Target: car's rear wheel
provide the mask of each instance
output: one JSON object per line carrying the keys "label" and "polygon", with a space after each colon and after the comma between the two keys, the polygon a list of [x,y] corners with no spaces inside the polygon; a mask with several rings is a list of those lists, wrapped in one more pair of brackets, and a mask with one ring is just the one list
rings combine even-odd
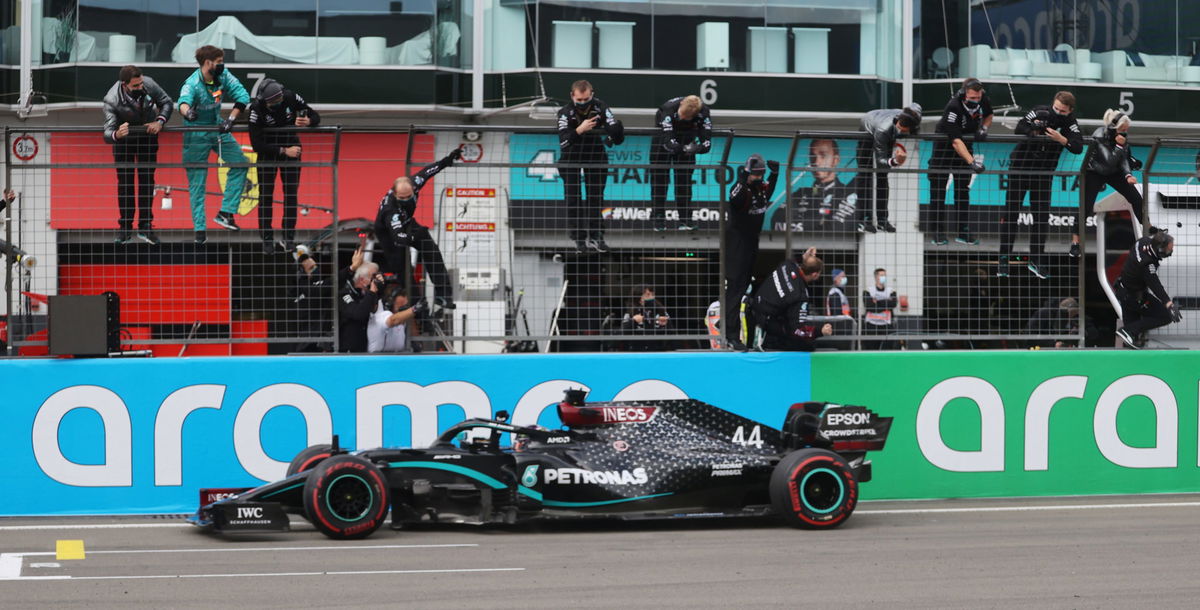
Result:
{"label": "car's rear wheel", "polygon": [[381,471],[372,463],[359,457],[350,455],[337,455],[322,461],[313,468],[304,488],[304,509],[309,521],[326,536],[336,539],[359,539],[367,537],[382,525],[388,509],[388,492],[386,483]]}
{"label": "car's rear wheel", "polygon": [[823,449],[803,449],[791,453],[784,457],[775,468],[769,483],[769,490],[773,506],[790,526],[812,529],[823,529],[837,527],[847,520],[856,506],[858,497],[858,484],[848,463],[838,454]]}
{"label": "car's rear wheel", "polygon": [[287,476],[289,477],[295,474],[309,470],[321,461],[329,457],[332,453],[332,446],[325,443],[308,447],[297,454],[291,461],[287,470]]}

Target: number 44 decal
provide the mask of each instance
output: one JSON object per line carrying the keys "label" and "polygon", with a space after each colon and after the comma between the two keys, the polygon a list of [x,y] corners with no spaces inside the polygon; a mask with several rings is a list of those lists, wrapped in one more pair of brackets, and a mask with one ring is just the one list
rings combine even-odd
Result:
{"label": "number 44 decal", "polygon": [[744,446],[754,446],[758,448],[762,448],[763,442],[761,436],[761,426],[755,425],[747,438],[745,434],[745,426],[738,426],[733,435],[732,442]]}

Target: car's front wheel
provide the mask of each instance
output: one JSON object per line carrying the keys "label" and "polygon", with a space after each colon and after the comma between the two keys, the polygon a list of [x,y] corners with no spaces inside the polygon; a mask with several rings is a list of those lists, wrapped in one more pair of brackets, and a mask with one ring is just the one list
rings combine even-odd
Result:
{"label": "car's front wheel", "polygon": [[318,530],[330,538],[339,539],[359,539],[367,537],[382,525],[388,509],[388,489],[381,471],[372,463],[359,457],[350,455],[339,455],[323,460],[313,468],[305,484],[303,501],[306,516]]}
{"label": "car's front wheel", "polygon": [[851,515],[856,506],[858,498],[858,484],[848,463],[838,454],[823,449],[802,449],[786,455],[775,468],[769,483],[769,491],[773,506],[789,525],[812,529],[825,529],[839,526]]}
{"label": "car's front wheel", "polygon": [[325,444],[319,444],[308,447],[297,454],[290,462],[286,474],[289,477],[295,474],[309,470],[321,461],[329,457],[332,453],[332,449],[331,445]]}

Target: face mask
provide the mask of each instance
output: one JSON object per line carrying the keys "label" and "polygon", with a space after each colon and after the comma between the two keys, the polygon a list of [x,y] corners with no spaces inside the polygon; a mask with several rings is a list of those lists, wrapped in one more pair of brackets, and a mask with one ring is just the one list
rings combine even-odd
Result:
{"label": "face mask", "polygon": [[1057,108],[1052,107],[1052,110],[1056,115],[1065,117],[1069,115],[1070,111],[1063,113],[1065,112],[1059,112]]}
{"label": "face mask", "polygon": [[886,286],[887,284],[887,276],[880,276],[878,279],[878,284],[881,286]]}
{"label": "face mask", "polygon": [[643,304],[648,305],[653,305],[656,299],[652,298],[647,298],[649,299],[643,299]]}
{"label": "face mask", "polygon": [[416,201],[416,195],[403,199],[396,197],[397,202],[403,205],[415,205]]}
{"label": "face mask", "polygon": [[211,70],[212,76],[215,78],[220,76],[224,71],[225,67],[223,63],[216,63]]}
{"label": "face mask", "polygon": [[585,108],[592,104],[593,100],[594,99],[590,98],[582,102],[578,101],[574,101],[574,105],[578,108]]}
{"label": "face mask", "polygon": [[836,281],[836,285],[839,287],[844,287],[846,286],[848,282],[847,278],[843,277],[842,277],[837,280]]}
{"label": "face mask", "polygon": [[976,101],[964,99],[963,104],[965,108],[971,111],[975,111],[979,108],[981,103],[980,101]]}
{"label": "face mask", "polygon": [[141,99],[145,94],[145,89],[134,89],[129,91],[129,94],[132,99],[137,100]]}

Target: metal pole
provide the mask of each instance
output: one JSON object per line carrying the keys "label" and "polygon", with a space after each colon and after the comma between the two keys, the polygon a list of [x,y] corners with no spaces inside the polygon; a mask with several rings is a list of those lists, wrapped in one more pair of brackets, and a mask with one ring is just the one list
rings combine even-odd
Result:
{"label": "metal pole", "polygon": [[485,33],[484,0],[473,0],[473,13],[472,80],[472,109],[476,112],[482,112],[484,99],[483,91],[484,87],[484,44]]}
{"label": "metal pole", "polygon": [[339,202],[338,157],[340,150],[340,140],[341,130],[340,125],[334,133],[334,146],[331,170],[333,190],[331,204],[331,209],[333,234],[331,239],[332,247],[332,264],[329,269],[331,290],[329,295],[331,306],[332,333],[333,343],[335,353],[340,350],[339,305],[340,301],[339,296],[340,287],[336,281],[339,276],[338,259],[340,237],[338,229],[339,223]]}
{"label": "metal pole", "polygon": [[[1077,290],[1079,307],[1078,332],[1078,347],[1082,348],[1086,347],[1086,295],[1085,284],[1087,252],[1086,232],[1087,228],[1086,223],[1088,216],[1085,211],[1086,183],[1088,160],[1094,149],[1094,143],[1089,143],[1084,155],[1078,174],[1080,198],[1077,213],[1077,226],[1076,233],[1079,237],[1081,254],[1077,262]],[[1096,230],[1100,231],[1098,225]],[[1103,260],[1102,257],[1096,260]]]}
{"label": "metal pole", "polygon": [[907,0],[902,0],[902,25],[901,30],[902,50],[901,60],[902,82],[902,106],[906,107],[913,102],[913,46],[914,2]]}
{"label": "metal pole", "polygon": [[799,141],[799,132],[795,132],[793,136],[791,145],[786,163],[785,178],[783,186],[786,190],[785,207],[785,259],[789,259],[792,257],[793,245],[792,241],[793,211],[793,202],[792,175],[794,167],[794,161]]}
{"label": "metal pole", "polygon": [[[6,344],[6,351],[9,356],[13,355],[13,346],[14,338],[12,302],[13,268],[12,253],[5,254],[5,282],[6,300],[5,307],[8,336]],[[5,181],[4,188],[12,188],[12,148],[10,139],[11,129],[5,125],[4,132],[5,162]],[[11,224],[9,220],[13,211],[11,207],[5,211],[4,226],[5,242],[12,245]],[[28,7],[28,0],[26,0],[24,9]],[[22,36],[26,35],[23,30]]]}
{"label": "metal pole", "polygon": [[[18,114],[23,113],[27,107],[31,105],[32,86],[33,38],[34,21],[32,0],[21,0],[20,37],[20,57]],[[40,49],[37,50],[40,58]],[[38,24],[41,20],[39,15]]]}

